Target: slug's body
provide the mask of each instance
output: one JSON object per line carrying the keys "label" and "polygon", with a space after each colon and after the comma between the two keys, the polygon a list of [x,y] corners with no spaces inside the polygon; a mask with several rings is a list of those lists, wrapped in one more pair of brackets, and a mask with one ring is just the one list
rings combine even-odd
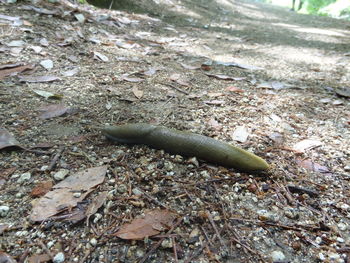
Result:
{"label": "slug's body", "polygon": [[120,126],[113,126],[104,128],[102,131],[105,136],[110,139],[121,143],[134,144],[144,144],[157,149],[162,149],[169,153],[187,156],[195,156],[201,159],[224,166],[234,168],[241,171],[256,172],[267,170],[269,167],[266,161],[255,155],[242,149],[238,148],[226,143],[204,136],[187,132],[180,131],[159,126],[150,125],[150,124],[141,123],[139,124],[128,124]]}

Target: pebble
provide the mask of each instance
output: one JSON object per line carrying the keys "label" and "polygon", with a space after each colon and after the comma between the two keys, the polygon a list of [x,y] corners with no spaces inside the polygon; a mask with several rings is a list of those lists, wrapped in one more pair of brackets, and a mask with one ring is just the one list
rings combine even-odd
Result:
{"label": "pebble", "polygon": [[257,213],[259,217],[260,220],[269,220],[273,222],[277,222],[279,220],[278,216],[272,213],[267,211],[268,210],[258,210]]}
{"label": "pebble", "polygon": [[143,194],[138,188],[134,188],[132,191],[134,195],[142,195]]}
{"label": "pebble", "polygon": [[60,170],[53,175],[54,179],[58,181],[61,181],[62,180],[68,175],[69,171],[70,170],[64,169],[62,169]]}
{"label": "pebble", "polygon": [[164,248],[172,248],[173,246],[173,244],[171,240],[170,239],[166,239],[162,241],[161,246]]}
{"label": "pebble", "polygon": [[60,263],[64,262],[65,258],[64,254],[61,252],[58,253],[54,256],[53,261],[55,263]]}
{"label": "pebble", "polygon": [[47,243],[47,247],[50,248],[56,243],[54,241],[50,241]]}
{"label": "pebble", "polygon": [[31,177],[31,173],[30,172],[26,172],[26,173],[21,174],[18,180],[17,181],[18,183],[22,183],[26,181],[29,181]]}
{"label": "pebble", "polygon": [[127,192],[128,188],[125,184],[120,184],[117,189],[118,193],[122,194],[126,192]]}
{"label": "pebble", "polygon": [[98,241],[94,238],[91,238],[93,239],[89,239],[91,240],[89,241],[92,246],[96,246],[97,242]]}
{"label": "pebble", "polygon": [[81,193],[79,192],[75,192],[74,194],[73,192],[73,197],[77,198],[81,197]]}
{"label": "pebble", "polygon": [[285,256],[283,252],[279,251],[275,250],[277,251],[273,251],[271,254],[271,258],[273,262],[280,262],[285,260]]}
{"label": "pebble", "polygon": [[2,217],[6,217],[10,209],[9,206],[8,206],[2,205],[4,206],[0,206],[0,216]]}
{"label": "pebble", "polygon": [[341,222],[337,224],[338,227],[340,231],[344,231],[347,230],[347,225],[345,223]]}
{"label": "pebble", "polygon": [[345,171],[350,171],[350,163],[348,166],[347,164],[344,168]]}

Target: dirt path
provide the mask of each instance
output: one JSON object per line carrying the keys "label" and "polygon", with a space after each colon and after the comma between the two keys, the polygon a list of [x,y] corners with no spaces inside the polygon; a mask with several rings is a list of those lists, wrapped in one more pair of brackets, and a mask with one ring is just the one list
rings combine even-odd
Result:
{"label": "dirt path", "polygon": [[[0,65],[21,63],[0,68],[0,126],[0,197],[0,249],[23,263],[20,258],[31,257],[28,262],[47,262],[54,257],[57,262],[83,262],[348,262],[350,247],[349,157],[350,123],[349,97],[350,69],[350,22],[297,14],[278,7],[247,1],[220,1],[193,0],[180,2],[162,1],[151,9],[158,17],[82,7],[40,4],[35,8],[27,3],[0,4]],[[270,173],[258,176],[242,173],[195,159],[170,154],[144,146],[117,145],[105,140],[99,131],[99,127],[134,122],[146,122],[198,133],[237,145],[264,158],[272,167]],[[172,232],[160,231],[158,236],[137,241],[124,240],[110,235],[136,217],[156,208],[173,210],[181,220]],[[65,200],[39,208],[42,216],[53,208],[64,212],[42,222],[29,222],[34,218],[32,208],[40,206],[39,199],[57,183],[64,183],[78,172],[95,166],[105,178],[103,183],[83,182],[79,191],[57,192]],[[7,131],[15,137],[18,143],[5,136]],[[27,150],[4,146],[23,145]],[[92,207],[101,207],[97,212]]]}

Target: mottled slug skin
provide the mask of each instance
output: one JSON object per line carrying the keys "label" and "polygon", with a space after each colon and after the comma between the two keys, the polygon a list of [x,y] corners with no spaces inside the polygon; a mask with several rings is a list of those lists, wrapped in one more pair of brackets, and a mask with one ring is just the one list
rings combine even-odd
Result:
{"label": "mottled slug skin", "polygon": [[156,126],[144,123],[140,123],[138,124],[129,124],[118,126],[112,126],[102,129],[102,133],[108,138],[121,143],[136,144],[144,144],[157,149],[162,149],[169,153],[187,156],[194,156],[201,159],[227,167],[231,167],[241,171],[250,172],[258,172],[268,170],[269,166],[263,159],[251,153],[227,143],[216,140],[212,138],[188,132],[180,131],[159,126]]}

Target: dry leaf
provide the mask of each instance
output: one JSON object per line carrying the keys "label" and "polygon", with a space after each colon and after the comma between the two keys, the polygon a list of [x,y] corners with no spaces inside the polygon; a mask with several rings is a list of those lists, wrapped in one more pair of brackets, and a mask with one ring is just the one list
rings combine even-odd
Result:
{"label": "dry leaf", "polygon": [[245,91],[237,87],[233,86],[229,86],[225,88],[227,89],[225,90],[232,92],[241,93]]}
{"label": "dry leaf", "polygon": [[25,262],[30,263],[43,263],[50,262],[52,259],[50,255],[46,254],[35,254],[31,256],[27,259],[27,261]]}
{"label": "dry leaf", "polygon": [[[35,221],[43,221],[65,209],[74,207],[80,202],[85,199],[88,194],[94,190],[93,187],[103,182],[107,171],[107,166],[96,167],[87,169],[76,173],[67,177],[62,181],[54,186],[52,191],[51,191],[46,194],[33,204],[33,208],[30,216],[30,220]],[[82,194],[78,198],[73,195],[78,192]]]}
{"label": "dry leaf", "polygon": [[211,118],[208,122],[209,125],[216,130],[218,130],[222,129],[222,126],[213,118]]}
{"label": "dry leaf", "polygon": [[189,87],[190,85],[186,79],[182,78],[182,76],[180,74],[176,73],[173,74],[169,77],[170,79],[171,80],[179,84],[179,85]]}
{"label": "dry leaf", "polygon": [[263,68],[250,65],[242,64],[234,62],[222,62],[218,61],[214,63],[217,63],[215,64],[226,66],[238,67],[239,68],[251,70],[262,70]]}
{"label": "dry leaf", "polygon": [[40,116],[41,119],[47,119],[64,115],[64,114],[68,113],[68,112],[70,108],[66,106],[63,104],[52,104],[54,105],[49,105],[41,108],[39,109],[42,113],[43,112]]}
{"label": "dry leaf", "polygon": [[186,69],[193,70],[200,69],[200,66],[195,66],[189,65],[182,63],[180,63],[182,67]]}
{"label": "dry leaf", "polygon": [[144,81],[144,79],[136,77],[130,77],[130,75],[129,74],[126,74],[122,75],[122,80],[125,80],[126,81],[135,83]]}
{"label": "dry leaf", "polygon": [[31,192],[30,195],[35,198],[36,197],[40,197],[44,195],[48,192],[49,192],[53,185],[53,182],[51,181],[43,181],[45,182],[41,182],[34,187]]}
{"label": "dry leaf", "polygon": [[235,130],[231,135],[231,138],[234,140],[242,143],[246,142],[249,135],[249,134],[245,126],[238,126]]}
{"label": "dry leaf", "polygon": [[311,171],[320,173],[331,174],[331,173],[328,168],[317,163],[313,162],[309,159],[301,160],[303,159],[297,159],[296,162],[297,164],[306,169]]}
{"label": "dry leaf", "polygon": [[85,215],[87,218],[88,221],[90,217],[97,212],[97,211],[104,203],[107,197],[108,193],[109,192],[106,191],[99,193],[92,201],[89,205],[86,210]]}
{"label": "dry leaf", "polygon": [[158,70],[157,68],[150,68],[146,71],[142,72],[143,75],[150,76],[154,75]]}
{"label": "dry leaf", "polygon": [[77,68],[74,68],[70,70],[62,72],[62,75],[66,77],[70,77],[73,76],[79,72],[79,68],[75,67]]}
{"label": "dry leaf", "polygon": [[27,70],[30,70],[34,68],[34,65],[24,65],[20,63],[16,63],[18,64],[10,64],[2,65],[0,69],[0,80],[8,76],[13,76],[18,74]]}
{"label": "dry leaf", "polygon": [[225,103],[225,101],[223,100],[213,100],[209,101],[204,101],[205,104],[212,105],[221,105]]}
{"label": "dry leaf", "polygon": [[47,76],[20,76],[19,78],[21,82],[37,83],[44,82],[49,82],[62,80],[59,77],[50,75],[45,75]]}
{"label": "dry leaf", "polygon": [[122,225],[119,231],[112,235],[118,236],[120,238],[130,240],[141,240],[148,237],[159,234],[160,232],[170,228],[177,216],[174,212],[166,210],[155,209],[147,212],[143,218],[138,218],[134,219],[131,223]]}
{"label": "dry leaf", "polygon": [[93,53],[93,56],[94,54],[93,58],[104,62],[108,62],[109,61],[108,57],[99,52],[95,51]]}
{"label": "dry leaf", "polygon": [[303,140],[295,144],[292,148],[295,151],[301,153],[306,152],[304,151],[308,150],[321,146],[322,144],[321,142],[317,140],[307,139],[305,140]]}
{"label": "dry leaf", "polygon": [[213,74],[205,73],[207,76],[216,78],[222,80],[231,80],[238,81],[246,79],[245,77],[233,77],[221,74]]}
{"label": "dry leaf", "polygon": [[141,99],[143,96],[143,91],[138,89],[137,87],[133,87],[132,91],[136,98]]}
{"label": "dry leaf", "polygon": [[0,126],[0,150],[5,148],[8,147],[21,147],[19,143],[14,137],[13,135],[8,132],[5,128],[1,128]]}
{"label": "dry leaf", "polygon": [[34,93],[38,95],[47,99],[51,98],[52,99],[61,99],[63,96],[59,94],[53,94],[53,93],[41,90],[33,90]]}

